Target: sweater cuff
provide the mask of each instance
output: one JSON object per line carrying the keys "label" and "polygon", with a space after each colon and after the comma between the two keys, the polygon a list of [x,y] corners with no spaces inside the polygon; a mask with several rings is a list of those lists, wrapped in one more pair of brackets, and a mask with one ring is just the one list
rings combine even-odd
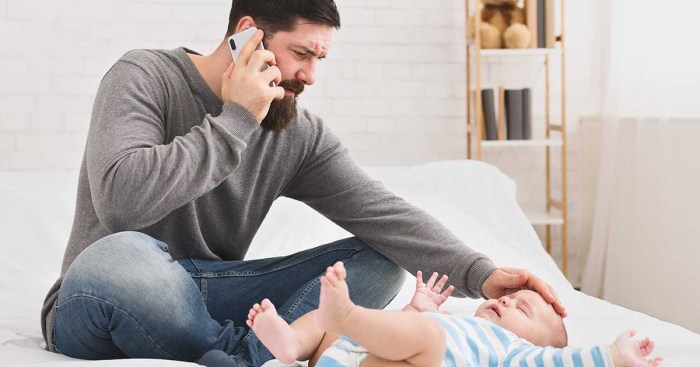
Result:
{"label": "sweater cuff", "polygon": [[482,288],[483,284],[488,277],[497,269],[490,259],[484,257],[476,260],[470,267],[467,272],[467,286],[471,294],[475,296],[478,295],[485,299],[489,299],[483,293]]}
{"label": "sweater cuff", "polygon": [[260,126],[260,125],[252,114],[245,108],[239,104],[226,102],[223,106],[221,114],[216,117],[216,121],[225,127],[231,134],[244,141],[246,141]]}

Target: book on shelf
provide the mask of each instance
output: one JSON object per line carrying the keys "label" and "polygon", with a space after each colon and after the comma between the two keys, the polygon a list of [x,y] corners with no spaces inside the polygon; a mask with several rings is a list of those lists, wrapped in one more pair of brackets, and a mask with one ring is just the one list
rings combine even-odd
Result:
{"label": "book on shelf", "polygon": [[482,105],[483,117],[485,132],[486,140],[498,140],[498,132],[495,109],[495,104],[494,93],[493,89],[484,89],[481,91],[482,95]]}
{"label": "book on shelf", "polygon": [[[483,131],[482,137],[486,140],[528,140],[532,138],[532,100],[530,88],[518,89],[506,89],[500,86],[498,103],[496,103],[495,93],[493,89],[489,88],[481,90],[481,95]],[[498,112],[496,112],[496,106],[498,106]]]}
{"label": "book on shelf", "polygon": [[532,111],[531,88],[524,88],[522,91],[522,120],[523,128],[522,126],[523,139],[528,140],[532,139]]}
{"label": "book on shelf", "polygon": [[548,47],[547,46],[546,40],[547,36],[547,32],[546,25],[547,19],[546,4],[547,0],[533,0],[536,1],[537,15],[538,22],[537,23],[537,47],[542,48]]}
{"label": "book on shelf", "polygon": [[506,131],[506,136],[508,140],[528,140],[532,138],[532,102],[531,91],[528,87],[523,89],[505,89],[504,94],[504,107]]}
{"label": "book on shelf", "polygon": [[508,140],[520,140],[523,138],[522,105],[522,90],[516,89],[505,89],[505,107],[506,129],[507,130],[506,135]]}

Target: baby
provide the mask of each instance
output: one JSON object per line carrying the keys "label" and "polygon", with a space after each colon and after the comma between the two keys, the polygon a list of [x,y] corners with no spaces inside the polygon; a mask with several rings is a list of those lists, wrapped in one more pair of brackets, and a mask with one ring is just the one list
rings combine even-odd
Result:
{"label": "baby", "polygon": [[275,357],[284,363],[309,359],[310,367],[353,366],[372,367],[377,366],[420,367],[487,365],[510,366],[530,365],[543,366],[659,366],[661,358],[647,359],[654,348],[653,342],[647,338],[640,341],[633,340],[634,331],[625,332],[611,345],[583,349],[567,347],[566,331],[562,319],[546,301],[536,292],[524,290],[496,299],[489,300],[480,305],[474,317],[453,316],[438,310],[452,292],[452,286],[442,291],[448,277],[444,276],[437,282],[437,273],[433,274],[427,284],[423,284],[421,272],[417,274],[416,292],[410,304],[401,312],[366,309],[352,303],[345,280],[346,272],[342,263],[338,262],[322,276],[319,309],[303,316],[290,325],[279,316],[271,302],[265,299],[250,310],[247,323]]}

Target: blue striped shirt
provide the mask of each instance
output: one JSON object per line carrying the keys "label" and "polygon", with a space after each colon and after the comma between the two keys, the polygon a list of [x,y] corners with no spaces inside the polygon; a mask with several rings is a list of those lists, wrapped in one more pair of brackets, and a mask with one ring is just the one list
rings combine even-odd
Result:
{"label": "blue striped shirt", "polygon": [[[571,348],[538,347],[507,330],[483,318],[432,313],[423,314],[438,321],[446,331],[446,350],[441,367],[465,367],[469,366],[492,367],[613,367],[614,365],[608,346],[597,346],[590,348]],[[343,336],[331,345],[323,354],[315,367],[358,367],[369,352],[350,339]]]}
{"label": "blue striped shirt", "polygon": [[507,330],[485,319],[472,316],[459,316],[434,313],[423,313],[438,321],[446,331],[447,343],[443,367],[483,366],[488,367],[569,367],[603,367],[614,366],[608,346],[597,346],[589,348],[571,348],[538,347]]}

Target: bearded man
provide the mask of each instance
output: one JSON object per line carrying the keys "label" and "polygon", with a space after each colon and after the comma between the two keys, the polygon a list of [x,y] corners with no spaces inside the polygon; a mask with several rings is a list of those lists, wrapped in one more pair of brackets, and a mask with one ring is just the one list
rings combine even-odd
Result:
{"label": "bearded man", "polygon": [[[218,48],[206,57],[184,47],[171,50],[135,50],[124,55],[104,76],[95,99],[85,153],[80,172],[76,212],[59,279],[49,291],[42,310],[42,324],[48,350],[83,359],[148,358],[194,361],[209,351],[223,350],[236,365],[258,366],[273,358],[245,323],[251,305],[267,297],[277,306],[281,316],[290,322],[318,306],[320,276],[337,261],[344,261],[353,302],[366,307],[384,308],[398,292],[404,280],[404,270],[437,270],[450,276],[456,295],[497,297],[523,287],[536,289],[563,312],[552,291],[544,282],[522,270],[497,269],[487,256],[471,250],[431,216],[407,203],[367,176],[319,118],[295,105],[298,95],[315,81],[314,66],[330,52],[332,32],[340,27],[340,17],[333,0],[233,0],[227,32]],[[301,201],[357,236],[286,256],[256,260],[244,260],[252,239],[274,201],[281,196]],[[226,40],[228,36],[254,26],[260,29],[243,47],[234,65]],[[261,41],[267,50],[255,50]]]}

